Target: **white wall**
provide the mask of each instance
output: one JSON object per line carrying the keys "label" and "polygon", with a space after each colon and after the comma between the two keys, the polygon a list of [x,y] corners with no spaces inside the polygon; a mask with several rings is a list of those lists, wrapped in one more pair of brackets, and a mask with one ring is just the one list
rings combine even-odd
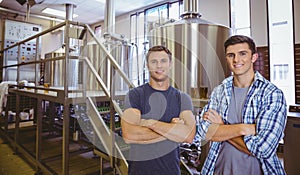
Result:
{"label": "white wall", "polygon": [[267,10],[267,4],[266,0],[251,0],[251,11],[250,9],[251,17],[251,30],[252,36],[255,41],[257,46],[267,46],[268,44],[268,37]]}
{"label": "white wall", "polygon": [[298,43],[299,45],[300,41],[300,7],[299,9],[300,5],[300,0],[293,0],[294,2],[294,20],[295,32],[294,30],[295,36],[295,43]]}
{"label": "white wall", "polygon": [[[126,14],[116,17],[115,22],[115,32],[116,34],[120,34],[125,35],[126,38],[129,38],[130,34],[130,13],[128,14]],[[101,21],[101,22],[91,25],[92,30],[93,29],[97,26],[101,25],[102,35],[105,30],[104,21]]]}
{"label": "white wall", "polygon": [[129,40],[130,34],[130,14],[126,14],[128,15],[123,15],[116,18],[116,22],[115,31],[117,34],[122,34],[126,36],[126,38],[128,38]]}
{"label": "white wall", "polygon": [[230,0],[199,0],[199,10],[202,15],[202,17],[201,18],[217,24],[223,25],[229,27],[230,23],[229,1]]}
{"label": "white wall", "polygon": [[[254,39],[256,42],[257,46],[267,46],[268,44],[268,40],[267,15],[267,0],[251,0],[251,21],[252,35]],[[300,43],[300,8],[296,7],[300,7],[300,0],[293,0],[294,4],[294,25],[295,43]]]}

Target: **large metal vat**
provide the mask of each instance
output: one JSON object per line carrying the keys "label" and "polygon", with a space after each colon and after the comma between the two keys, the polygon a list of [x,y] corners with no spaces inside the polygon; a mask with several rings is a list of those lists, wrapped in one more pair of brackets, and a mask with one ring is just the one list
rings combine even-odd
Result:
{"label": "large metal vat", "polygon": [[[65,58],[60,60],[50,61],[45,62],[44,81],[45,83],[49,83],[51,87],[63,87],[64,85],[64,76],[66,75],[65,71],[64,62]],[[69,73],[67,78],[69,87],[75,89],[73,88],[78,88],[80,83],[81,83],[81,80],[79,80],[80,75],[79,68],[79,61],[78,56],[70,56],[69,59],[68,69],[70,73]],[[64,49],[60,48],[50,53],[45,54],[45,59],[61,57],[64,57],[65,55]]]}
{"label": "large metal vat", "polygon": [[[111,66],[106,54],[101,48],[100,45],[94,44],[88,44],[82,48],[82,55],[88,57],[95,69],[103,80],[107,87],[110,87],[110,78],[112,78],[114,85],[114,89],[117,91],[124,91],[128,90],[128,87],[119,74],[116,73],[112,74],[111,70]],[[131,81],[133,77],[132,73],[133,63],[133,58],[134,46],[130,44],[119,42],[115,42],[111,43],[105,42],[104,44],[107,49],[110,50],[110,53],[115,59],[121,68]],[[83,79],[84,84],[86,85],[86,89],[91,90],[100,90],[100,87],[91,71],[87,70],[86,69],[86,73]]]}
{"label": "large metal vat", "polygon": [[[192,95],[192,89],[200,89],[200,87],[208,87],[208,95],[215,86],[219,84],[229,73],[226,63],[223,43],[230,35],[230,29],[227,27],[219,25],[200,19],[200,15],[194,11],[195,7],[188,5],[184,4],[187,12],[183,14],[181,20],[176,22],[163,25],[150,31],[148,35],[150,46],[159,45],[163,45],[170,49],[173,55],[173,60],[174,68],[171,73],[171,78],[174,86]],[[197,1],[185,1],[185,3],[194,3]]]}
{"label": "large metal vat", "polygon": [[[116,73],[112,75],[109,62],[106,53],[101,49],[100,45],[96,44],[87,44],[81,48],[81,57],[87,57],[90,61],[108,88],[110,85],[110,76],[115,84],[115,91],[124,91],[128,90],[128,86],[120,76],[120,75]],[[68,86],[72,88],[78,88],[83,87],[87,90],[91,90],[96,91],[101,90],[100,86],[96,80],[96,78],[89,69],[85,65],[84,61],[79,60],[77,56],[70,56],[68,67],[69,69]],[[133,55],[134,47],[133,45],[119,42],[112,43],[104,43],[105,47],[110,50],[110,54],[114,57],[119,65],[128,77],[131,81],[133,77],[132,67],[134,67],[133,62]],[[56,60],[56,61],[45,62],[45,82],[50,84],[50,86],[59,87],[64,86],[64,80],[65,70],[63,64],[63,60]],[[45,58],[54,58],[66,55],[62,49],[59,49],[55,51],[47,54],[46,53]]]}

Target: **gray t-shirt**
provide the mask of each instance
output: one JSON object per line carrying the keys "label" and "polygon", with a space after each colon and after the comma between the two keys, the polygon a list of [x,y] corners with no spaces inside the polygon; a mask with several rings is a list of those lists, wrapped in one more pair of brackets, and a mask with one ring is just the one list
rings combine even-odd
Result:
{"label": "gray t-shirt", "polygon": [[[189,110],[193,111],[193,106],[191,98],[187,94],[176,89],[170,86],[168,90],[162,91],[154,89],[147,83],[129,91],[125,98],[124,109],[135,108],[141,112],[141,119],[153,119],[169,123],[171,122],[173,118],[178,118],[181,112],[185,110]],[[170,175],[180,175],[180,166],[179,143],[167,139],[167,140],[162,141],[150,144],[130,144],[129,154],[126,158],[128,162],[128,174],[131,175]]]}
{"label": "gray t-shirt", "polygon": [[[216,163],[215,170],[215,174],[220,175],[238,175],[242,174],[247,175],[258,175],[262,174],[261,165],[259,161],[256,157],[246,154],[240,151],[228,142],[222,142],[220,152]],[[228,118],[228,122],[231,124],[238,123],[242,123],[242,113],[244,104],[247,96],[248,88],[242,88],[234,87],[232,96],[231,101],[229,105]]]}

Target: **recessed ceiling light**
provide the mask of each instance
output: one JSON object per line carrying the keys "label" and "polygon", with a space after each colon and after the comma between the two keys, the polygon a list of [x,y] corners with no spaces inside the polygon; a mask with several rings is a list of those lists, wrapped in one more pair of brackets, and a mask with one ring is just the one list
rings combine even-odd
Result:
{"label": "recessed ceiling light", "polygon": [[106,3],[106,0],[95,0],[104,4]]}
{"label": "recessed ceiling light", "polygon": [[[49,15],[59,16],[65,18],[66,16],[66,12],[64,11],[62,11],[54,9],[48,8],[44,8],[46,9],[42,10],[42,13],[51,14]],[[73,14],[73,18],[75,18],[79,16],[77,14]]]}

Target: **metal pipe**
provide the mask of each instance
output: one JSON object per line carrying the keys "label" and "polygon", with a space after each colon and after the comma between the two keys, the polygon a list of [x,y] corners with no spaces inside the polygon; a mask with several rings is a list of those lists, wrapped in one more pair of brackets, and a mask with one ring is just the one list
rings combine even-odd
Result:
{"label": "metal pipe", "polygon": [[[63,153],[62,162],[62,174],[65,175],[69,174],[69,120],[70,120],[68,116],[69,116],[69,111],[67,102],[68,96],[68,84],[69,70],[68,72],[69,66],[68,68],[69,60],[69,26],[70,28],[69,20],[66,20],[65,37],[65,59],[63,62],[63,67],[65,68],[64,77],[64,105],[63,103],[64,107],[63,115],[65,116],[63,122],[63,136],[62,155]],[[68,14],[68,9],[67,12]]]}
{"label": "metal pipe", "polygon": [[199,12],[198,5],[198,0],[184,0],[183,9],[184,7],[184,12]]}
{"label": "metal pipe", "polygon": [[184,11],[182,15],[179,17],[184,18],[194,18],[201,17],[201,13],[200,15],[198,5],[198,0],[184,0],[183,5]]}
{"label": "metal pipe", "polygon": [[74,5],[72,4],[66,4],[66,20],[65,37],[64,35],[65,43],[65,59],[63,63],[65,69],[64,76],[64,99],[65,97],[64,104],[64,109],[63,113],[65,117],[64,116],[63,125],[63,151],[62,170],[62,174],[65,175],[69,174],[69,120],[70,120],[68,116],[69,116],[70,112],[68,108],[69,108],[68,97],[68,88],[69,66],[69,53],[70,47],[69,49],[70,42],[69,33],[70,25],[69,21],[72,21],[73,15],[73,11]]}
{"label": "metal pipe", "polygon": [[31,5],[27,4],[27,9],[26,16],[26,20],[24,21],[29,22],[30,12],[30,6]]}
{"label": "metal pipe", "polygon": [[[65,4],[66,6],[66,20],[73,21],[74,8],[76,8],[76,5],[72,4],[67,4],[69,3]],[[73,38],[69,38],[69,46],[70,48],[74,48],[74,47],[76,44],[76,40]],[[72,25],[69,26],[72,27]]]}
{"label": "metal pipe", "polygon": [[72,21],[73,19],[74,8],[77,7],[73,4],[66,4],[66,19]]}
{"label": "metal pipe", "polygon": [[106,32],[107,33],[111,34],[115,33],[115,0],[106,0],[105,6],[106,4],[105,11],[104,28]]}
{"label": "metal pipe", "polygon": [[[37,64],[44,63],[48,62],[61,60],[65,59],[65,56],[58,56],[60,57],[50,58],[45,59],[34,61],[30,61],[18,64],[11,64],[7,66],[3,66],[1,67],[0,65],[0,68],[6,68],[20,66],[28,65],[33,64]],[[70,59],[77,59],[77,57],[72,57],[71,55]]]}
{"label": "metal pipe", "polygon": [[137,73],[138,77],[137,75],[138,81],[138,85],[141,85],[140,80],[140,71],[139,60],[139,56],[138,45],[136,43],[132,43],[132,44],[135,48],[136,53],[137,67]]}
{"label": "metal pipe", "polygon": [[[111,35],[115,33],[115,25],[114,27],[115,21],[115,5],[114,0],[106,0],[105,7],[105,11],[104,28],[104,32],[103,37],[107,40],[111,40]],[[112,79],[111,63],[109,62],[105,63],[107,64],[107,83],[109,90],[111,87],[110,88],[111,77]],[[111,45],[107,45],[107,49],[108,49],[110,53],[111,50]]]}

